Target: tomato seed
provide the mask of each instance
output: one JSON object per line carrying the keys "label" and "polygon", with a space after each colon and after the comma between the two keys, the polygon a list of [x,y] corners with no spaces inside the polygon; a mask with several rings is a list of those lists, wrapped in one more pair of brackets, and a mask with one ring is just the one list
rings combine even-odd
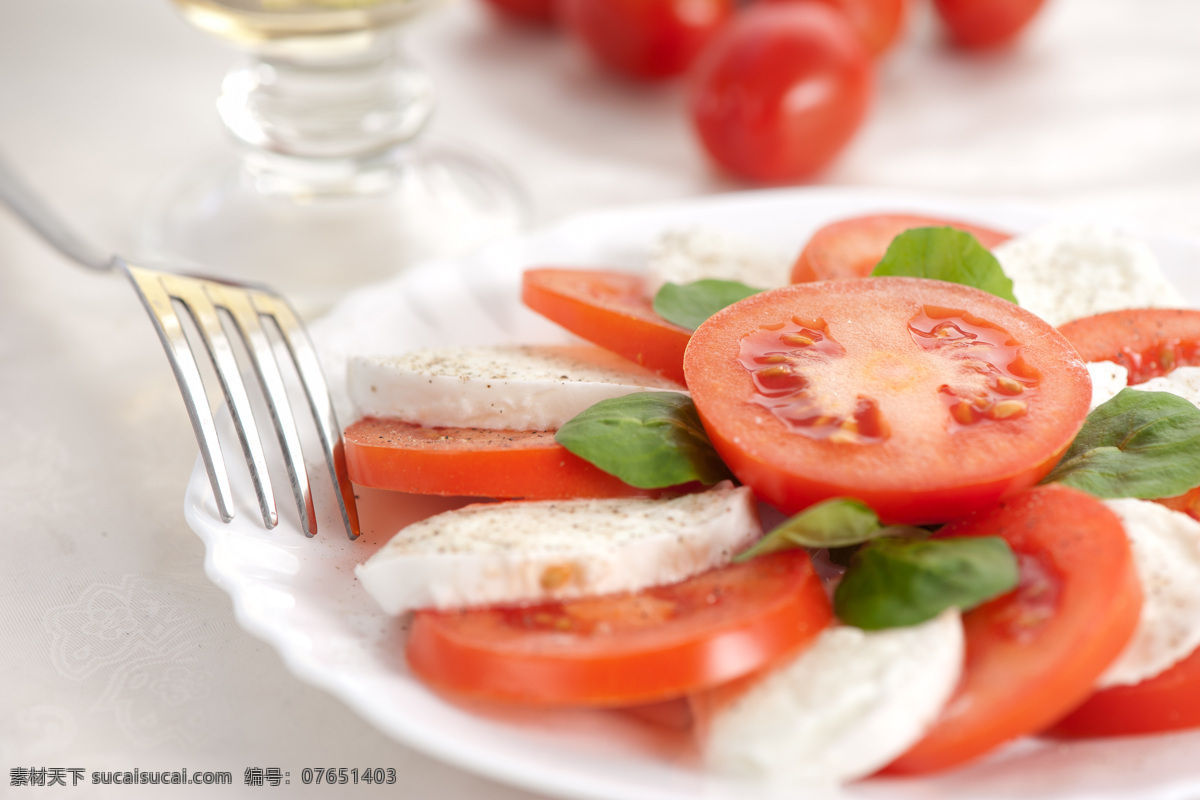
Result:
{"label": "tomato seed", "polygon": [[1015,400],[1006,400],[997,403],[990,409],[989,416],[994,419],[1005,419],[1014,418],[1022,415],[1027,411],[1027,407],[1024,402]]}
{"label": "tomato seed", "polygon": [[976,411],[968,401],[960,401],[951,406],[951,414],[955,421],[962,425],[969,425],[977,421]]}
{"label": "tomato seed", "polygon": [[997,380],[996,390],[1007,395],[1017,395],[1025,391],[1023,384],[1016,380],[1005,376],[999,376]]}

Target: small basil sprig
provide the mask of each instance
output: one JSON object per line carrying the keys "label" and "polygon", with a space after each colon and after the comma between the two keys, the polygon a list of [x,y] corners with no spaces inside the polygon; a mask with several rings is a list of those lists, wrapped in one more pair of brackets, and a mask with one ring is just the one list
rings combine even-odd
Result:
{"label": "small basil sprig", "polygon": [[869,630],[915,625],[933,618],[948,608],[956,607],[964,611],[1015,588],[1018,581],[1018,569],[1015,557],[1006,542],[998,537],[968,537],[937,539],[889,538],[874,539],[856,551],[834,593],[834,612],[843,623]]}
{"label": "small basil sprig", "polygon": [[733,560],[739,562],[781,550],[796,548],[840,548],[859,544],[881,536],[901,536],[926,533],[917,529],[895,526],[883,526],[874,511],[863,502],[852,498],[833,498],[813,505],[784,521],[748,549],[738,554]]}
{"label": "small basil sprig", "polygon": [[1200,410],[1190,402],[1173,394],[1126,388],[1091,412],[1062,459],[1042,482],[1058,482],[1107,499],[1132,497],[1146,499],[1177,496],[1200,484]]}
{"label": "small basil sprig", "polygon": [[693,481],[710,484],[731,478],[731,473],[712,447],[690,396],[674,392],[646,391],[600,401],[571,419],[556,432],[555,440],[569,451],[599,468],[638,488],[662,488]]}
{"label": "small basil sprig", "polygon": [[952,606],[965,610],[1016,587],[1018,576],[1016,559],[1005,541],[997,537],[969,537],[929,539],[927,530],[906,526],[884,526],[868,506],[854,498],[835,498],[814,505],[783,522],[752,547],[735,557],[735,562],[793,547],[829,548],[833,551],[858,544],[834,593],[834,611],[844,623],[871,630],[912,625],[931,619]]}
{"label": "small basil sprig", "polygon": [[928,278],[967,285],[984,290],[1016,304],[1011,281],[1004,273],[998,261],[972,234],[949,227],[912,228],[895,237],[882,260],[873,269],[871,276],[903,276]]}
{"label": "small basil sprig", "polygon": [[736,281],[713,279],[705,279],[685,284],[665,283],[653,298],[653,307],[656,313],[668,321],[693,331],[714,313],[745,298],[763,291]]}

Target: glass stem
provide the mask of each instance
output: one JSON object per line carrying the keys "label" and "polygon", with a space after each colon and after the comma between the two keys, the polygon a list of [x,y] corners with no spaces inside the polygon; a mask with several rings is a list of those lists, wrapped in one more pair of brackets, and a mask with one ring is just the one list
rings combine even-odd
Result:
{"label": "glass stem", "polygon": [[395,29],[361,37],[359,48],[339,50],[332,54],[315,52],[281,55],[258,54],[235,66],[225,77],[217,106],[221,118],[240,148],[244,164],[262,192],[295,194],[300,193],[337,194],[362,192],[361,177],[385,164],[389,152],[414,138],[430,118],[435,100],[432,83],[422,68],[401,56]]}

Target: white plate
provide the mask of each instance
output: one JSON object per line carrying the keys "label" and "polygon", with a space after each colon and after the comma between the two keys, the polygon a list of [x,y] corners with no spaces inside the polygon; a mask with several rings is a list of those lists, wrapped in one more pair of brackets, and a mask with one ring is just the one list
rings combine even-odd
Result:
{"label": "white plate", "polygon": [[[482,714],[455,707],[428,692],[409,675],[401,654],[402,626],[381,614],[357,584],[352,569],[385,540],[400,517],[439,508],[443,500],[415,498],[357,541],[349,543],[327,515],[318,538],[306,540],[282,497],[279,529],[263,531],[247,480],[239,480],[238,517],[229,526],[219,522],[202,467],[198,464],[185,496],[187,521],[206,543],[208,575],[231,595],[243,627],[272,644],[300,678],[326,689],[393,738],[453,765],[535,791],[566,797],[677,800],[764,797],[763,789],[718,780],[701,771],[684,735],[628,714],[609,712]],[[543,232],[492,246],[464,259],[427,265],[391,282],[350,295],[313,328],[344,423],[350,416],[341,392],[346,355],[352,352],[383,352],[438,343],[562,341],[560,330],[520,306],[518,291],[520,270],[531,265],[602,265],[638,270],[651,244],[663,230],[702,225],[749,236],[784,253],[795,253],[818,225],[835,218],[876,211],[926,212],[1021,231],[1049,219],[1047,212],[1025,206],[962,202],[897,193],[829,190],[792,190],[743,194],[580,217]],[[974,798],[1143,798],[1159,800],[1200,796],[1200,731],[1186,734],[1052,745],[1023,741],[976,765],[934,778],[864,781],[840,791],[795,786],[795,795],[924,800]],[[1193,240],[1148,238],[1169,275],[1191,299],[1200,299],[1200,244]],[[373,518],[387,517],[369,493],[363,510]],[[230,464],[241,463],[240,453],[230,453]]]}

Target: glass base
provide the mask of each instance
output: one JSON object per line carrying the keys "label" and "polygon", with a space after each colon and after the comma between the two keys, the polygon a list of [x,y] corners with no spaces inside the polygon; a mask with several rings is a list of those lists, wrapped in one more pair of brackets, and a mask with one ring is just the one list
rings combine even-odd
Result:
{"label": "glass base", "polygon": [[142,255],[171,268],[267,285],[289,298],[303,317],[318,317],[351,288],[391,278],[417,262],[460,254],[484,243],[518,232],[528,221],[528,207],[522,192],[502,169],[472,152],[423,142],[419,149],[402,148],[372,166],[329,162],[304,172],[277,169],[269,162],[242,161],[232,156],[190,168],[169,180],[154,198],[140,237]]}

